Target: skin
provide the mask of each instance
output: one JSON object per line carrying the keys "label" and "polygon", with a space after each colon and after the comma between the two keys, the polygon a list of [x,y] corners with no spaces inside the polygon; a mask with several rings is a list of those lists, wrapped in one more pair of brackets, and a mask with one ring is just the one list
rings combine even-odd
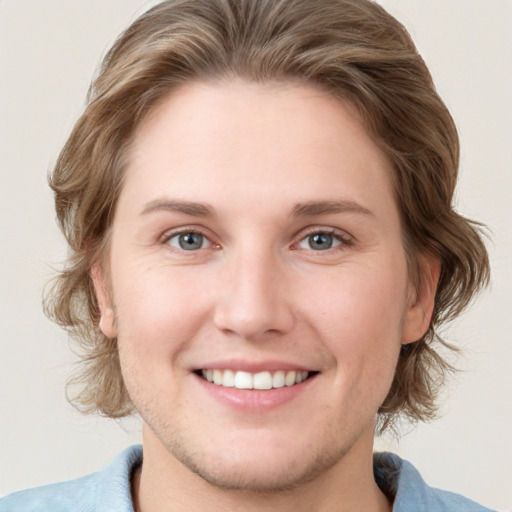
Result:
{"label": "skin", "polygon": [[[390,388],[401,345],[419,339],[428,327],[438,272],[435,262],[426,263],[419,294],[408,276],[398,211],[389,177],[389,164],[365,130],[355,110],[312,86],[292,84],[196,83],[172,92],[138,127],[113,223],[108,274],[99,266],[93,268],[93,277],[102,314],[100,326],[106,336],[118,339],[121,366],[128,391],[144,422],[144,464],[134,483],[134,502],[138,511],[253,510],[355,510],[388,511],[392,505],[373,482],[372,449],[376,413]],[[235,365],[273,362],[286,363],[317,372],[293,398],[275,407],[235,407],[216,398],[195,371],[219,360]],[[187,251],[180,247],[178,233],[201,233],[203,242],[197,250]],[[334,245],[325,251],[312,246],[311,233],[323,233]],[[244,403],[254,391],[244,391]]]}

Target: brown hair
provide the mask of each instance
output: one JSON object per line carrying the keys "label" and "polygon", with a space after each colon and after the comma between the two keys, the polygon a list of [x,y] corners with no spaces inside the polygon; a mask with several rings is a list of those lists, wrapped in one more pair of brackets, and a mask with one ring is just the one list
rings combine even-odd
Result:
{"label": "brown hair", "polygon": [[57,217],[71,249],[67,266],[57,277],[46,299],[46,311],[78,341],[82,362],[74,382],[82,387],[73,400],[82,410],[119,418],[133,410],[120,371],[116,342],[105,337],[98,328],[99,311],[90,275],[91,265],[108,250],[108,235],[122,182],[126,156],[135,129],[151,108],[177,86],[194,81],[238,78],[259,83],[294,80],[321,86],[334,96],[351,102],[360,112],[367,130],[392,163],[394,188],[403,224],[404,242],[412,277],[421,275],[421,256],[432,253],[443,262],[430,328],[421,340],[403,347],[392,387],[379,412],[383,429],[400,413],[414,420],[426,420],[434,415],[436,394],[450,366],[435,349],[446,344],[436,335],[435,328],[459,314],[489,278],[488,256],[479,233],[479,226],[454,212],[452,204],[459,160],[459,142],[453,120],[435,89],[430,73],[403,26],[372,0],[168,0],[147,11],[123,33],[106,56],[89,93],[88,104],[59,156],[50,183],[55,193]]}

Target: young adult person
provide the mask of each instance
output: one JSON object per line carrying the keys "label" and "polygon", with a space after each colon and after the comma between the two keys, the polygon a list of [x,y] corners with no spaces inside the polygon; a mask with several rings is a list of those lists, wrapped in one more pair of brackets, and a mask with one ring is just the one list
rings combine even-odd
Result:
{"label": "young adult person", "polygon": [[373,454],[374,432],[391,427],[399,415],[422,421],[434,415],[436,392],[449,365],[436,351],[443,343],[435,329],[459,314],[488,279],[488,257],[477,226],[452,210],[459,154],[456,128],[406,30],[376,3],[363,0],[169,0],[144,13],[114,44],[91,88],[88,105],[62,151],[51,178],[58,218],[70,247],[70,258],[47,301],[49,315],[72,332],[85,351],[78,405],[114,418],[137,412],[143,420],[143,446],[128,449],[103,471],[77,480],[16,493],[0,501],[0,511],[138,511],[251,510],[480,511],[488,510],[456,494],[429,488],[410,464],[391,454]]}

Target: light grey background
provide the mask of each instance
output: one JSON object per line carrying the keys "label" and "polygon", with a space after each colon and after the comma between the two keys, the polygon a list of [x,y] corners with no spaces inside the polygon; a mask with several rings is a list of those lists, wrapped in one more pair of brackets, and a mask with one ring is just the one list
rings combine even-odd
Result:
{"label": "light grey background", "polygon": [[[79,415],[65,401],[64,384],[73,360],[65,335],[42,316],[41,291],[53,268],[65,258],[66,250],[55,223],[51,195],[46,185],[46,174],[83,105],[87,87],[102,55],[120,31],[151,3],[138,0],[4,0],[0,1],[0,299],[0,406],[0,495],[26,487],[74,477],[99,469],[126,445],[140,441],[138,420],[122,423]],[[473,309],[448,330],[447,337],[462,347],[466,356],[457,363],[463,370],[450,385],[443,404],[443,419],[410,432],[397,443],[391,439],[377,440],[378,449],[392,449],[417,464],[429,484],[459,492],[500,510],[512,510],[511,476],[512,432],[512,345],[511,322],[512,290],[512,127],[512,2],[508,0],[382,0],[382,4],[409,28],[432,71],[440,91],[459,125],[462,142],[462,165],[458,201],[460,211],[489,225],[494,235],[490,248],[493,267],[492,287],[474,305]]]}

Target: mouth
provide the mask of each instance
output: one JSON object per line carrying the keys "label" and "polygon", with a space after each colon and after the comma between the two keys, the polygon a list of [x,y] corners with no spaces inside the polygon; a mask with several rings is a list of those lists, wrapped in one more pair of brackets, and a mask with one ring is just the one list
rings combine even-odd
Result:
{"label": "mouth", "polygon": [[294,370],[288,371],[282,370],[272,371],[263,371],[255,373],[225,369],[202,369],[195,372],[201,378],[215,385],[227,388],[233,388],[247,390],[268,390],[294,386],[299,384],[315,376],[319,372],[313,371],[298,371]]}

